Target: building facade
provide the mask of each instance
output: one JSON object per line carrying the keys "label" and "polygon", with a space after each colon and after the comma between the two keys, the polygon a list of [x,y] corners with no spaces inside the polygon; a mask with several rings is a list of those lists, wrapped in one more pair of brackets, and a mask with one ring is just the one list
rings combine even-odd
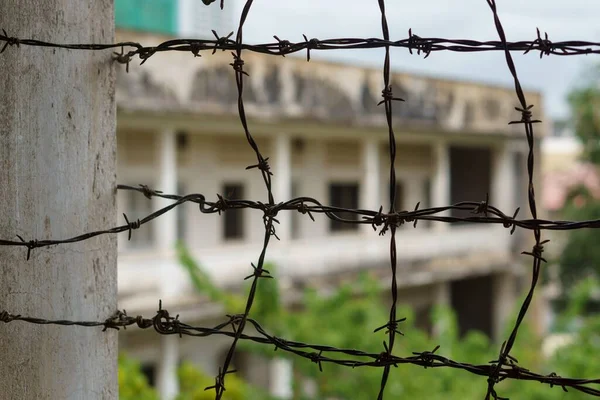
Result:
{"label": "building facade", "polygon": [[[246,52],[244,100],[250,130],[273,170],[273,192],[276,202],[299,196],[313,197],[325,204],[350,208],[388,208],[389,162],[386,121],[382,107],[377,107],[383,85],[380,70],[306,60],[300,57],[273,57]],[[260,174],[244,168],[257,162],[246,140],[237,113],[237,92],[229,52],[195,58],[190,54],[174,52],[156,55],[141,67],[131,65],[129,74],[119,66],[117,78],[118,183],[133,185],[144,184],[167,193],[201,193],[214,202],[219,195],[267,202],[266,192]],[[391,80],[395,95],[407,101],[394,106],[394,121],[397,143],[397,210],[442,206],[464,201],[483,201],[489,193],[490,203],[511,215],[518,206],[524,219],[527,214],[526,167],[527,143],[521,126],[506,123],[519,117],[514,89],[394,73]],[[513,313],[518,289],[529,276],[519,253],[531,247],[529,232],[518,231],[512,236],[500,225],[422,223],[400,227],[397,233],[399,302],[412,305],[425,328],[429,309],[436,304],[448,304],[456,310],[461,331],[476,329],[498,339],[505,320]],[[206,326],[222,322],[224,311],[196,293],[176,257],[175,242],[182,241],[215,282],[224,287],[238,287],[256,259],[262,246],[264,227],[261,213],[248,210],[225,211],[222,216],[201,214],[193,205],[185,204],[135,231],[128,242],[126,235],[119,236],[119,307],[133,314],[154,314],[159,299],[186,322]],[[389,237],[381,237],[367,225],[336,224],[320,214],[314,219],[296,212],[278,214],[277,234],[281,240],[270,244],[266,260],[277,264],[278,280],[291,299],[306,284],[328,289],[368,268],[389,286]],[[184,358],[199,364],[208,374],[216,374],[231,341],[227,338],[164,337],[132,329],[121,333],[120,347],[142,361],[166,400],[177,392],[175,369]],[[284,397],[289,393],[290,365],[253,359],[244,376]],[[126,213],[130,220],[140,218],[171,202],[158,199],[149,200],[135,192],[118,192],[119,215]],[[118,24],[117,39],[159,44],[177,31],[145,32]],[[527,92],[527,99],[542,109],[540,94]],[[253,372],[260,368],[270,373]]]}

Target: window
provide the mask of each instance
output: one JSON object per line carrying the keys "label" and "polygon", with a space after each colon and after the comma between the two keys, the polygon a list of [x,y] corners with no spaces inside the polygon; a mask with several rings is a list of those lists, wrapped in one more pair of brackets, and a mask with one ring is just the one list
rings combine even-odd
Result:
{"label": "window", "polygon": [[[395,195],[395,203],[394,205],[396,212],[403,211],[406,209],[405,198],[405,187],[403,182],[398,180],[397,180],[396,184]],[[388,194],[391,195],[391,193]]]}
{"label": "window", "polygon": [[[430,208],[432,204],[432,192],[431,188],[432,184],[431,178],[428,177],[423,180],[423,193],[422,191],[424,197],[421,201],[419,209]],[[432,221],[426,220],[420,220],[417,226],[421,225],[420,226],[428,228],[432,226]]]}
{"label": "window", "polygon": [[[244,235],[244,209],[228,209],[222,214],[224,239],[229,240],[234,239],[242,239]],[[228,183],[223,186],[222,195],[228,200],[233,200],[242,199],[244,196],[244,188],[242,184],[238,183]]]}
{"label": "window", "polygon": [[[492,153],[490,148],[476,148],[452,146],[450,149],[450,191],[451,203],[454,204],[465,201],[480,202],[485,200],[488,193],[493,198],[491,191],[492,165]],[[467,210],[450,210],[451,217],[463,218],[475,215]],[[452,225],[466,224],[463,222],[457,222]]]}
{"label": "window", "polygon": [[147,363],[141,365],[141,372],[145,377],[147,381],[149,386],[154,387],[155,387],[156,383],[156,378],[155,380],[156,374],[156,368],[155,364]]}
{"label": "window", "polygon": [[[148,199],[141,192],[130,190],[124,191],[126,198],[126,208],[125,213],[130,222],[145,218],[153,212],[153,200]],[[153,245],[154,237],[154,231],[151,224],[145,224],[139,229],[134,230],[131,235],[131,240],[127,242],[127,247],[133,249],[145,249],[149,248]],[[133,187],[138,185],[129,185]]]}
{"label": "window", "polygon": [[[331,206],[335,207],[351,209],[358,209],[359,185],[355,183],[346,183],[342,184],[338,183],[332,183],[329,187],[329,198]],[[330,230],[334,232],[339,231],[353,231],[358,230],[358,224],[346,223],[330,219]],[[347,220],[358,220],[358,215],[353,213],[343,212],[338,212],[334,215]]]}

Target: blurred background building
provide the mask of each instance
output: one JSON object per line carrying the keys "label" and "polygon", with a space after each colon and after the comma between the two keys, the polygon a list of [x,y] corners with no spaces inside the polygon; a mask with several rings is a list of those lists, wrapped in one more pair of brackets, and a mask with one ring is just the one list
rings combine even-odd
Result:
{"label": "blurred background building", "polygon": [[[351,208],[379,209],[388,207],[389,158],[384,110],[377,106],[383,85],[380,70],[316,61],[307,62],[302,56],[281,58],[244,53],[246,78],[244,99],[251,132],[272,167],[275,201],[310,195],[327,205]],[[153,57],[143,67],[117,68],[117,97],[118,183],[133,185],[144,184],[167,193],[200,193],[215,201],[217,193],[228,197],[268,201],[260,174],[244,169],[257,161],[245,138],[237,113],[237,89],[228,51],[196,58],[185,52]],[[391,81],[395,96],[409,100],[393,107],[397,144],[397,210],[441,206],[464,201],[484,201],[488,193],[491,204],[510,214],[519,206],[521,218],[528,216],[526,172],[527,144],[520,125],[506,125],[516,117],[514,88],[394,73]],[[461,332],[476,329],[498,340],[502,324],[512,314],[520,288],[529,282],[520,252],[530,247],[528,233],[517,230],[513,236],[501,225],[423,223],[401,227],[397,233],[399,301],[414,307],[420,326],[430,331],[428,312],[434,304],[448,304],[456,310]],[[223,309],[196,293],[176,258],[175,242],[182,241],[219,286],[235,289],[241,285],[262,247],[264,228],[261,213],[250,210],[229,210],[220,215],[202,215],[194,205],[186,204],[134,232],[130,242],[125,235],[119,236],[119,306],[131,315],[155,313],[159,299],[186,322],[207,327],[223,321]],[[337,224],[318,214],[314,222],[306,215],[290,212],[278,215],[277,233],[281,240],[271,243],[266,258],[277,265],[277,278],[292,304],[304,286],[311,285],[327,290],[367,269],[389,286],[389,239],[373,233],[372,226]],[[211,28],[224,35],[235,29],[234,16],[195,1],[116,1],[117,40],[155,44],[172,37],[212,38]],[[164,337],[134,329],[121,332],[120,347],[143,362],[146,374],[168,400],[178,391],[175,370],[182,359],[193,361],[215,375],[231,342],[226,338]],[[291,377],[290,365],[271,365],[253,356],[240,356],[236,366],[247,379],[285,397]],[[126,213],[130,220],[140,218],[169,203],[131,192],[118,192],[119,215]],[[539,93],[526,93],[533,104],[542,104]],[[541,154],[538,140],[535,153]]]}

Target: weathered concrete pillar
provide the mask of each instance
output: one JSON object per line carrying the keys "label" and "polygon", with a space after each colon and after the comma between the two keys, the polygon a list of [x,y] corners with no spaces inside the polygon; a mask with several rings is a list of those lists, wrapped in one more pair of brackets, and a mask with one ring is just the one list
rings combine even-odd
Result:
{"label": "weathered concrete pillar", "polygon": [[[378,141],[372,138],[368,138],[362,142],[362,176],[361,189],[360,208],[371,210],[378,210],[381,205],[380,192],[380,188],[381,184],[380,179],[381,175],[380,170],[380,162]],[[371,225],[366,224],[361,226],[364,231],[372,234],[373,230]]]}
{"label": "weathered concrete pillar", "polygon": [[[161,267],[161,297],[166,300],[175,293],[172,292],[178,288],[173,284],[171,278],[176,271],[172,270],[177,266],[170,262],[177,238],[177,212],[173,210],[153,221],[157,240],[157,246],[162,255],[163,263]],[[179,392],[178,380],[176,375],[179,357],[179,336],[174,335],[160,337],[160,355],[157,372],[157,386],[162,400],[173,400]],[[165,129],[159,133],[156,143],[156,150],[158,162],[158,189],[168,194],[177,193],[177,157],[176,134],[173,129]],[[172,203],[172,200],[156,198],[156,209],[165,207]]]}
{"label": "weathered concrete pillar", "polygon": [[[444,141],[439,141],[434,144],[434,151],[436,163],[432,191],[432,207],[440,207],[450,205],[451,196],[450,195],[451,186],[450,179],[450,157],[448,144]],[[434,229],[442,231],[448,229],[449,225],[446,223],[438,222],[434,222]],[[435,215],[444,216],[448,216],[450,212],[442,212]]]}
{"label": "weathered concrete pillar", "polygon": [[[114,226],[116,219],[115,68],[110,50],[101,52],[52,49],[22,45],[9,47],[0,56],[0,94],[0,238],[12,240],[19,234],[25,239],[61,239]],[[16,322],[0,323],[0,398],[10,399],[118,399],[117,363],[117,331],[71,326],[38,325]],[[26,261],[26,249],[0,246],[0,310],[52,320],[105,320],[117,310],[117,239],[115,235],[103,235],[81,242],[31,250],[30,260]],[[111,43],[114,39],[113,0],[82,0],[70,3],[45,0],[2,0],[0,4],[0,27],[16,37],[67,43]]]}
{"label": "weathered concrete pillar", "polygon": [[[291,141],[289,136],[283,133],[277,135],[274,140],[274,152],[275,156],[273,172],[273,194],[277,203],[290,200],[292,196],[291,191],[292,187],[291,182],[292,178],[291,155]],[[292,230],[291,221],[292,211],[283,211],[276,216],[280,223],[276,225],[276,232],[282,243],[287,242],[291,237]]]}

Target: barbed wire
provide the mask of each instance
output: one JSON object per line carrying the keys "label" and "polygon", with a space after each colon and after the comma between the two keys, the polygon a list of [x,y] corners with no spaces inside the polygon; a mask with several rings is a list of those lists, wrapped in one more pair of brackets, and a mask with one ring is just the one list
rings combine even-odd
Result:
{"label": "barbed wire", "polygon": [[[289,340],[269,334],[256,320],[247,317],[246,322],[252,325],[258,335],[239,334],[239,339],[265,345],[273,346],[274,351],[281,350],[292,355],[312,361],[322,370],[324,364],[335,364],[352,368],[365,367],[396,367],[401,364],[410,364],[427,368],[447,367],[466,371],[481,376],[489,376],[496,367],[498,360],[493,360],[486,364],[473,364],[455,361],[436,353],[439,345],[431,351],[411,352],[411,356],[405,357],[383,353],[370,353],[355,349],[348,349],[316,344],[312,344]],[[5,311],[0,312],[0,321],[5,322],[21,321],[37,324],[65,326],[103,327],[103,331],[130,327],[134,325],[141,329],[152,329],[159,334],[197,337],[220,336],[235,338],[239,331],[238,327],[243,315],[227,315],[228,320],[213,327],[192,326],[181,321],[178,314],[174,317],[167,311],[159,300],[159,309],[150,319],[142,316],[129,316],[125,310],[119,311],[104,321],[75,321],[51,320],[13,315]],[[600,390],[585,385],[600,384],[600,379],[586,379],[564,378],[552,373],[545,375],[540,375],[518,365],[517,360],[511,357],[508,364],[501,367],[499,373],[499,380],[512,379],[534,381],[564,388],[570,388],[600,397]],[[350,356],[347,358],[340,358],[340,356]]]}
{"label": "barbed wire", "polygon": [[[600,379],[561,378],[555,374],[541,375],[520,366],[510,352],[515,344],[519,328],[530,306],[538,282],[546,239],[542,241],[541,230],[568,230],[600,227],[600,220],[580,221],[553,221],[538,219],[533,181],[534,169],[534,123],[542,122],[533,118],[532,105],[527,102],[510,53],[539,51],[540,56],[594,54],[600,53],[600,43],[581,41],[552,42],[537,29],[537,38],[532,41],[508,42],[497,11],[495,0],[485,0],[491,9],[499,41],[481,41],[418,37],[410,28],[408,38],[395,41],[390,40],[384,0],[377,0],[381,16],[382,38],[309,39],[303,34],[304,41],[293,43],[275,36],[276,42],[251,45],[243,42],[243,27],[254,0],[247,0],[242,11],[235,39],[231,39],[233,32],[223,37],[213,30],[214,40],[180,39],[168,40],[156,46],[145,46],[135,42],[123,42],[111,44],[64,44],[12,37],[4,29],[0,35],[1,54],[11,47],[28,46],[97,51],[121,48],[120,53],[114,53],[114,60],[127,66],[136,56],[144,63],[155,54],[168,51],[184,51],[200,57],[202,52],[232,51],[238,98],[238,113],[246,139],[256,155],[256,163],[245,169],[258,169],[264,182],[268,199],[266,203],[249,200],[229,199],[217,193],[217,201],[208,201],[203,194],[166,194],[143,185],[138,187],[118,185],[119,190],[138,191],[147,198],[158,197],[174,200],[172,204],[154,212],[140,220],[130,221],[124,213],[125,225],[87,233],[65,239],[24,240],[22,236],[16,235],[19,240],[0,240],[0,246],[21,246],[27,248],[27,260],[36,248],[80,242],[101,235],[128,232],[129,240],[135,230],[186,202],[197,203],[201,213],[210,214],[226,212],[231,209],[254,209],[262,212],[265,229],[263,244],[256,264],[252,263],[252,280],[243,313],[227,316],[227,321],[212,328],[196,327],[180,322],[178,316],[172,318],[160,302],[157,314],[153,318],[131,317],[121,310],[104,321],[47,320],[39,317],[25,317],[4,311],[0,312],[0,321],[7,323],[18,321],[30,323],[112,329],[136,325],[142,329],[153,328],[156,333],[164,335],[174,334],[192,336],[226,335],[233,340],[213,385],[216,399],[220,399],[224,393],[226,375],[235,372],[229,369],[238,341],[245,340],[270,345],[299,357],[314,361],[321,371],[325,362],[351,367],[383,367],[378,399],[383,399],[391,367],[409,363],[427,368],[445,367],[461,369],[487,378],[487,398],[502,399],[495,391],[495,384],[505,379],[531,380],[559,387],[566,391],[568,387],[599,397],[600,390],[589,386],[600,383]],[[280,56],[306,51],[308,62],[312,50],[364,49],[381,48],[385,49],[382,98],[388,129],[390,165],[389,176],[390,211],[355,209],[327,206],[310,197],[300,197],[277,203],[273,194],[269,158],[263,156],[249,129],[243,102],[245,69],[242,55],[244,51]],[[466,52],[503,51],[514,82],[521,118],[509,124],[523,124],[528,145],[527,169],[529,210],[533,218],[517,220],[519,209],[508,215],[490,204],[487,197],[484,201],[467,201],[448,206],[419,209],[419,202],[412,211],[395,210],[396,184],[395,160],[396,144],[392,121],[392,103],[408,100],[394,97],[390,83],[390,48],[407,48],[427,57],[433,52],[442,51]],[[416,225],[419,220],[447,223],[462,222],[500,224],[514,233],[517,227],[533,231],[535,242],[531,251],[522,253],[532,257],[532,282],[509,337],[502,345],[497,359],[486,365],[476,365],[454,361],[437,354],[438,346],[431,351],[415,352],[407,358],[392,354],[399,324],[405,319],[396,316],[397,287],[396,272],[397,260],[396,229],[407,222]],[[291,341],[269,335],[249,314],[253,304],[260,278],[273,278],[263,266],[272,235],[276,237],[277,214],[283,211],[297,211],[314,220],[314,214],[322,214],[335,221],[352,224],[370,224],[381,235],[390,234],[391,298],[389,320],[373,332],[384,330],[387,336],[380,354]],[[472,216],[458,217],[443,215],[452,210],[471,211]],[[247,323],[251,325],[260,336],[244,334]],[[354,218],[341,218],[338,213],[350,214]],[[207,6],[216,0],[202,0]],[[349,356],[342,359],[327,354]]]}
{"label": "barbed wire", "polygon": [[[600,42],[574,40],[551,42],[546,32],[543,39],[538,28],[535,40],[510,42],[494,41],[481,41],[466,39],[455,39],[417,36],[410,28],[408,37],[397,40],[374,38],[335,38],[323,39],[303,37],[303,41],[294,42],[274,36],[275,42],[255,44],[242,43],[241,45],[230,39],[234,32],[222,37],[215,30],[211,31],[216,39],[171,39],[154,46],[145,46],[137,42],[129,41],[107,44],[64,44],[32,39],[25,39],[11,36],[3,28],[0,37],[0,44],[4,42],[0,53],[6,51],[8,47],[32,46],[76,50],[100,50],[121,49],[119,53],[114,52],[114,58],[117,62],[128,65],[137,56],[143,65],[154,54],[172,51],[189,52],[197,58],[204,52],[213,54],[218,51],[235,51],[239,49],[268,55],[281,56],[307,51],[307,61],[310,61],[310,52],[322,50],[353,50],[387,48],[406,48],[411,54],[424,55],[426,59],[431,53],[443,51],[460,52],[470,52],[505,51],[525,53],[538,52],[540,57],[552,55],[561,56],[600,54]],[[126,47],[132,50],[125,51]]]}

